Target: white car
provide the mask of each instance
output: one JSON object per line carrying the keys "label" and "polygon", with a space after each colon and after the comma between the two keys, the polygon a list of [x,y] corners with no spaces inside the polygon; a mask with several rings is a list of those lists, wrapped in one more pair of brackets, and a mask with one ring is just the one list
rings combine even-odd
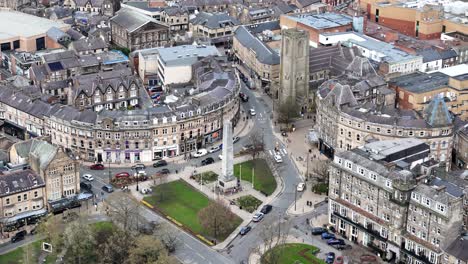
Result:
{"label": "white car", "polygon": [[278,154],[274,154],[274,159],[276,162],[277,163],[282,163],[283,162],[282,157]]}
{"label": "white car", "polygon": [[222,154],[221,154],[217,157],[221,160],[223,159],[223,158]]}
{"label": "white car", "polygon": [[151,189],[147,188],[143,188],[141,189],[140,190],[141,194],[149,194],[153,191]]}
{"label": "white car", "polygon": [[217,146],[215,146],[210,148],[209,151],[209,153],[213,153],[218,151],[222,149],[221,145]]}
{"label": "white car", "polygon": [[305,183],[299,183],[297,186],[297,191],[300,192],[301,192],[305,190]]}
{"label": "white car", "polygon": [[256,115],[255,108],[254,110],[253,108],[249,110],[251,116],[255,116]]}
{"label": "white car", "polygon": [[197,152],[193,154],[193,157],[198,158],[198,157],[202,157],[206,155],[207,155],[208,151],[205,149],[201,149],[197,150]]}
{"label": "white car", "polygon": [[257,213],[253,216],[252,221],[254,222],[258,222],[262,220],[264,216],[264,214],[262,213]]}
{"label": "white car", "polygon": [[83,179],[89,181],[93,181],[94,179],[92,175],[88,174],[84,174],[82,177]]}

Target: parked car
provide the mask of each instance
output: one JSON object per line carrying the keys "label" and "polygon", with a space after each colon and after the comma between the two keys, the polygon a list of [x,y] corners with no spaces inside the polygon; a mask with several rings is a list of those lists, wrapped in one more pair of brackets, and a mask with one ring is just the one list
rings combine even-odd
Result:
{"label": "parked car", "polygon": [[215,162],[213,158],[211,157],[209,157],[201,161],[201,164],[202,166],[214,163]]}
{"label": "parked car", "polygon": [[344,244],[344,245],[339,244],[337,245],[332,246],[339,250],[348,250],[352,249],[352,246],[348,244]]}
{"label": "parked car", "polygon": [[160,160],[156,162],[153,164],[153,167],[157,168],[158,167],[168,166],[167,165],[167,161],[163,160]]}
{"label": "parked car", "polygon": [[210,148],[209,151],[209,153],[213,153],[221,150],[222,149],[222,145],[218,145],[220,146],[215,146]]}
{"label": "parked car", "polygon": [[241,228],[239,234],[242,235],[246,235],[251,229],[251,227],[249,226],[245,226]]}
{"label": "parked car", "polygon": [[305,183],[299,183],[297,187],[297,191],[300,192],[304,191],[305,189]]}
{"label": "parked car", "polygon": [[193,155],[193,157],[198,158],[198,157],[202,157],[206,155],[207,155],[208,151],[205,149],[200,149],[196,151]]}
{"label": "parked car", "polygon": [[255,108],[254,110],[253,108],[249,110],[249,112],[251,116],[255,116],[256,114]]}
{"label": "parked car", "polygon": [[242,149],[243,151],[247,151],[255,149],[253,148],[255,147],[251,144],[249,144],[242,147]]}
{"label": "parked car", "polygon": [[258,222],[262,220],[264,216],[264,214],[262,213],[257,213],[253,216],[252,221],[254,222]]}
{"label": "parked car", "polygon": [[139,163],[139,164],[134,165],[132,168],[136,170],[142,170],[146,169],[146,166],[143,164]]}
{"label": "parked car", "polygon": [[324,239],[330,239],[335,238],[335,235],[327,232],[325,232],[321,234],[321,238]]}
{"label": "parked car", "polygon": [[249,98],[249,96],[244,93],[240,92],[239,95],[242,101],[244,102],[248,102]]}
{"label": "parked car", "polygon": [[27,235],[27,231],[23,230],[23,231],[18,232],[11,238],[11,242],[14,243],[18,242],[22,240],[24,240],[25,236]]}
{"label": "parked car", "polygon": [[267,204],[265,205],[264,205],[260,211],[261,213],[266,214],[267,214],[272,211],[272,207],[273,209],[272,205]]}
{"label": "parked car", "polygon": [[82,177],[83,179],[89,181],[93,181],[94,179],[92,175],[90,174],[84,174]]}
{"label": "parked car", "polygon": [[80,182],[80,189],[90,193],[94,193],[92,191],[92,185],[88,182]]}
{"label": "parked car", "polygon": [[103,186],[102,187],[101,189],[106,192],[108,193],[112,193],[114,190],[112,186],[107,184]]}
{"label": "parked car", "polygon": [[223,158],[222,154],[221,154],[218,156],[219,160],[222,160]]}
{"label": "parked car", "polygon": [[240,139],[241,138],[237,136],[233,138],[233,143],[235,143],[239,141]]}
{"label": "parked car", "polygon": [[275,162],[278,163],[282,163],[283,161],[281,156],[277,154],[275,154],[274,157]]}
{"label": "parked car", "polygon": [[94,164],[90,166],[90,169],[93,170],[104,170],[105,168],[103,164]]}
{"label": "parked car", "polygon": [[141,189],[140,190],[141,194],[149,194],[153,191],[151,189],[147,188],[143,188]]}
{"label": "parked car", "polygon": [[321,227],[313,227],[311,230],[312,235],[320,235],[325,232],[327,232],[327,230],[325,228]]}
{"label": "parked car", "polygon": [[328,264],[332,264],[334,262],[335,258],[335,254],[334,252],[330,252],[328,253],[327,253],[325,262]]}
{"label": "parked car", "polygon": [[348,259],[342,256],[338,256],[335,260],[334,264],[346,264],[348,263]]}
{"label": "parked car", "polygon": [[158,174],[162,174],[167,175],[165,174],[170,174],[170,170],[166,168],[164,168],[158,172]]}
{"label": "parked car", "polygon": [[332,238],[328,240],[327,243],[327,244],[332,246],[333,245],[345,245],[345,241],[342,239],[341,239]]}
{"label": "parked car", "polygon": [[130,174],[127,172],[120,172],[116,174],[115,173],[115,178],[119,179],[122,178],[126,178],[130,177]]}

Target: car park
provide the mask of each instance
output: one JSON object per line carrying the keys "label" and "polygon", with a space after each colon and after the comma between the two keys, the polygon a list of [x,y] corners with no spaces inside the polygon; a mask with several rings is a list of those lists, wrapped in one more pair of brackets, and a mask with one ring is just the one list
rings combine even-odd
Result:
{"label": "car park", "polygon": [[255,116],[256,114],[255,108],[254,110],[253,108],[249,110],[249,112],[251,116]]}
{"label": "car park", "polygon": [[129,178],[130,176],[131,175],[127,172],[120,172],[116,174],[115,173],[115,178],[119,179],[124,178]]}
{"label": "car park", "polygon": [[168,164],[167,161],[163,160],[160,160],[156,162],[153,164],[153,167],[157,168],[158,167],[168,166],[166,165]]}
{"label": "car park", "polygon": [[246,235],[251,229],[251,227],[249,226],[245,226],[241,228],[239,234],[242,235]]}
{"label": "car park", "polygon": [[330,252],[328,253],[327,253],[325,262],[328,264],[333,264],[333,263],[335,259],[335,254],[334,252]]}
{"label": "car park", "polygon": [[104,170],[105,168],[103,164],[94,164],[90,166],[90,169],[93,170]]}
{"label": "car park", "polygon": [[209,151],[209,153],[213,153],[221,150],[222,149],[222,145],[218,145],[220,146],[215,146],[210,148]]}
{"label": "car park", "polygon": [[332,238],[328,240],[327,243],[327,244],[332,246],[333,245],[345,245],[345,241],[342,239],[341,239]]}
{"label": "car park", "polygon": [[11,242],[14,243],[18,242],[22,240],[24,240],[25,236],[27,235],[27,231],[23,230],[23,231],[18,232],[11,238]]}
{"label": "car park", "polygon": [[83,179],[89,181],[93,181],[94,179],[92,175],[90,174],[84,174],[82,177]]}
{"label": "car park", "polygon": [[215,162],[213,158],[211,157],[209,157],[201,161],[201,165],[203,166],[211,164]]}
{"label": "car park", "polygon": [[196,151],[193,155],[193,157],[198,158],[198,157],[202,157],[206,155],[207,155],[208,151],[205,149],[200,149]]}
{"label": "car park", "polygon": [[299,183],[297,187],[297,191],[300,192],[304,191],[305,189],[305,183]]}
{"label": "car park", "polygon": [[112,193],[114,190],[112,186],[107,184],[103,186],[102,187],[101,189],[106,192],[108,193]]}
{"label": "car park", "polygon": [[258,222],[262,220],[264,216],[264,214],[262,213],[257,213],[253,216],[252,221],[254,222]]}
{"label": "car park", "polygon": [[313,227],[311,230],[312,235],[320,235],[325,232],[327,232],[327,230],[325,228],[321,227]]}
{"label": "car park", "polygon": [[272,205],[267,204],[265,205],[264,205],[260,211],[260,212],[264,214],[268,214],[270,211],[271,213],[272,207],[273,209]]}
{"label": "car park", "polygon": [[274,154],[274,159],[276,163],[282,163],[283,161],[281,156],[277,154]]}
{"label": "car park", "polygon": [[324,239],[328,239],[326,240],[330,239],[335,238],[335,235],[327,232],[325,232],[321,234],[321,238]]}

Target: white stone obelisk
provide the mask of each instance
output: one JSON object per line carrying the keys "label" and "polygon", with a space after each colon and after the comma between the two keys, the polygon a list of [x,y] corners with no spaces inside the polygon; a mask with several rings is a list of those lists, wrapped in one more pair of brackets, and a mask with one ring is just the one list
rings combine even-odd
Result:
{"label": "white stone obelisk", "polygon": [[235,187],[237,185],[237,181],[234,175],[234,161],[233,146],[232,125],[230,121],[224,121],[223,126],[223,135],[222,158],[222,172],[218,179],[220,187],[224,189]]}

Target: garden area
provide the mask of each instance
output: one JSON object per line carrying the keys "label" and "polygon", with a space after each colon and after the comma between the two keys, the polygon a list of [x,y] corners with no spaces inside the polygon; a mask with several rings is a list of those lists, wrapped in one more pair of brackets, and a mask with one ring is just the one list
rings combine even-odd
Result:
{"label": "garden area", "polygon": [[45,257],[45,261],[40,263],[52,264],[56,262],[56,256],[55,252],[51,253],[47,253],[41,250],[43,240],[39,240],[23,246],[18,248],[3,255],[0,255],[0,263],[5,264],[34,264],[39,263],[39,259],[41,254],[49,254]]}
{"label": "garden area", "polygon": [[312,245],[297,243],[290,243],[275,247],[264,254],[261,259],[261,264],[280,263],[299,263],[322,264],[326,262],[316,257],[316,255],[320,250]]}
{"label": "garden area", "polygon": [[240,198],[236,199],[236,203],[240,208],[241,209],[246,211],[250,213],[254,212],[262,203],[262,201],[258,200],[258,199],[251,195],[245,195],[247,196],[238,197]]}
{"label": "garden area", "polygon": [[193,179],[198,183],[199,183],[202,181],[203,181],[203,185],[205,185],[213,182],[217,180],[219,175],[212,171],[207,171],[209,172],[205,172],[193,175],[190,177]]}
{"label": "garden area", "polygon": [[328,194],[328,184],[326,183],[321,182],[316,184],[312,187],[312,191],[317,194]]}
{"label": "garden area", "polygon": [[259,191],[267,196],[271,195],[277,187],[276,181],[266,161],[262,159],[255,159],[236,164],[234,166],[234,174],[237,178],[241,178],[242,181],[254,182],[254,189]]}
{"label": "garden area", "polygon": [[242,222],[241,218],[234,214],[227,208],[211,200],[203,194],[196,190],[183,180],[179,180],[159,185],[153,188],[153,195],[145,197],[144,201],[150,204],[162,213],[180,223],[194,233],[213,238],[222,241]]}

